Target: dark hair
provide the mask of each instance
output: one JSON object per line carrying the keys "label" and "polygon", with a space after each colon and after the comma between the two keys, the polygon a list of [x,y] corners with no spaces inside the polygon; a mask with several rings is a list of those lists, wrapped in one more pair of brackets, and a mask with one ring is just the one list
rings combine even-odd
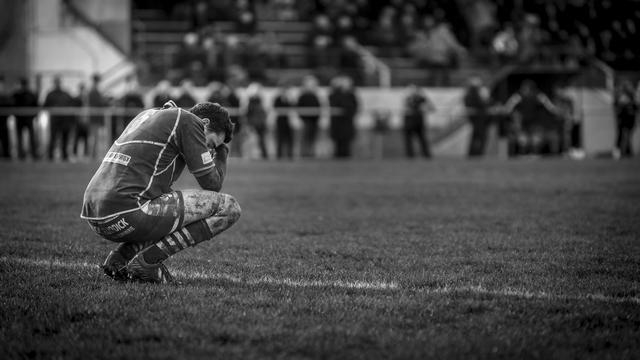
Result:
{"label": "dark hair", "polygon": [[217,133],[224,133],[225,137],[224,142],[227,143],[231,141],[233,134],[234,125],[230,120],[228,111],[223,107],[217,103],[203,102],[204,103],[199,103],[188,110],[188,111],[202,119],[206,118],[210,121],[205,122],[206,129]]}

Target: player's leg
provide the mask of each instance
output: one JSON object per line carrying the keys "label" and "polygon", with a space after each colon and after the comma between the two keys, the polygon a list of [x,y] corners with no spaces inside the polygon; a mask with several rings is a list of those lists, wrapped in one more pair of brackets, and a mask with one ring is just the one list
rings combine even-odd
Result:
{"label": "player's leg", "polygon": [[162,275],[156,269],[167,258],[187,248],[211,239],[234,224],[240,216],[241,210],[239,204],[232,196],[212,191],[200,190],[183,190],[182,194],[183,204],[183,222],[185,226],[171,233],[138,253],[127,265],[127,271],[131,278],[144,281],[157,282],[163,282],[157,277]]}
{"label": "player's leg", "polygon": [[151,245],[182,226],[184,221],[182,194],[178,192],[172,192],[161,196],[144,205],[141,209],[128,213],[101,220],[89,220],[90,225],[96,233],[108,240],[119,243],[118,247],[111,252],[101,266],[105,274],[116,280],[125,280],[129,278],[125,267],[131,259],[142,250]]}

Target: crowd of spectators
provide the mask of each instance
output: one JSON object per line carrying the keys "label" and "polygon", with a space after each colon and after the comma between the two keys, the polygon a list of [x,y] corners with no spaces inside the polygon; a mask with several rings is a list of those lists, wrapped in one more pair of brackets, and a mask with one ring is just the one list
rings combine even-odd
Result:
{"label": "crowd of spectators", "polygon": [[616,69],[637,69],[640,52],[636,45],[640,23],[640,3],[635,1],[589,0],[547,0],[525,1],[497,0],[473,0],[492,21],[485,22],[480,33],[485,35],[477,41],[479,50],[489,50],[483,55],[490,55],[492,60],[499,60],[498,65],[508,61],[526,65],[544,64],[576,67],[593,58],[602,60]]}
{"label": "crowd of spectators", "polygon": [[199,32],[190,32],[185,34],[183,42],[175,52],[168,76],[169,80],[175,84],[184,79],[189,79],[194,82],[196,86],[202,86],[211,81],[235,81],[245,83],[252,81],[259,81],[263,82],[267,80],[265,70],[269,68],[283,68],[286,64],[286,59],[284,55],[282,46],[274,32],[262,33],[243,33],[223,34],[214,26],[204,28]]}
{"label": "crowd of spectators", "polygon": [[517,91],[510,96],[504,104],[493,98],[488,86],[478,77],[471,77],[464,99],[467,117],[472,129],[468,152],[469,157],[478,157],[486,153],[490,137],[504,147],[499,152],[509,156],[554,156],[565,155],[575,157],[585,156],[582,150],[582,120],[580,112],[576,107],[575,101],[568,92],[566,84],[556,84],[548,95],[539,88],[535,80],[527,78],[521,82]]}
{"label": "crowd of spectators", "polygon": [[[615,68],[637,68],[640,51],[634,46],[640,21],[640,4],[634,1],[552,0],[515,1],[509,0],[387,0],[374,2],[362,0],[317,0],[313,1],[271,0],[148,2],[137,0],[136,6],[152,6],[164,8],[170,18],[191,20],[192,31],[186,34],[182,44],[171,61],[168,78],[175,84],[185,78],[191,78],[199,87],[211,81],[270,82],[265,69],[289,67],[287,45],[280,41],[278,33],[261,31],[258,22],[259,17],[284,21],[308,21],[311,25],[306,44],[306,65],[314,70],[323,84],[339,73],[348,74],[358,84],[368,83],[367,75],[375,71],[370,59],[362,54],[365,46],[384,60],[395,57],[409,57],[415,59],[416,67],[431,70],[430,85],[450,85],[449,74],[469,57],[486,66],[500,66],[511,64],[577,67],[594,58],[599,58]],[[216,26],[218,20],[233,21],[235,28],[223,31]]]}
{"label": "crowd of spectators", "polygon": [[[283,81],[276,89],[274,96],[267,96],[261,83],[253,82],[247,86],[214,81],[207,85],[206,92],[194,89],[191,81],[185,80],[178,86],[172,86],[168,80],[163,80],[147,93],[142,93],[134,77],[127,78],[124,91],[117,98],[102,94],[99,76],[93,75],[89,87],[81,83],[75,92],[68,91],[61,77],[53,77],[53,89],[42,93],[42,102],[38,101],[40,91],[32,87],[27,79],[20,79],[13,93],[0,76],[0,107],[9,107],[12,111],[0,111],[0,155],[5,158],[15,157],[36,160],[42,158],[68,160],[97,158],[119,136],[131,120],[142,110],[149,107],[159,108],[171,100],[186,110],[202,100],[219,103],[229,109],[235,132],[230,152],[234,156],[284,159],[317,157],[321,133],[320,118],[330,110],[327,137],[331,140],[334,158],[350,158],[359,130],[355,123],[362,106],[351,78],[343,75],[333,78],[326,94],[320,90],[317,78],[307,75],[299,85]],[[490,143],[504,144],[503,153],[514,156],[525,155],[564,155],[583,157],[581,114],[566,86],[555,86],[548,94],[542,91],[532,79],[522,81],[519,90],[503,103],[493,98],[489,89],[478,77],[472,77],[463,101],[471,128],[468,156],[484,156]],[[420,156],[431,158],[429,115],[437,109],[424,89],[410,84],[403,99],[402,128],[407,157],[415,157],[414,142],[418,143]],[[636,87],[629,81],[622,81],[616,90],[613,103],[617,132],[613,157],[633,156],[632,139],[640,106],[640,82]],[[370,132],[372,143],[378,143],[375,153],[382,154],[382,141],[389,130],[390,112],[379,109],[372,113],[373,125]],[[39,115],[44,109],[50,120],[44,129]],[[15,115],[14,134],[10,134],[8,120],[10,115]]]}
{"label": "crowd of spectators", "polygon": [[[257,10],[261,16],[284,21],[293,20],[310,22],[312,26],[306,42],[306,63],[318,76],[323,84],[328,84],[328,80],[339,74],[347,74],[358,84],[366,83],[375,66],[364,47],[371,46],[379,49],[377,56],[415,56],[420,66],[435,67],[446,70],[455,67],[464,51],[457,38],[466,36],[464,22],[460,17],[456,17],[455,4],[446,1],[390,0],[373,3],[369,1],[321,0],[306,2],[287,0],[255,1],[204,1],[162,2],[148,3],[138,0],[135,6],[148,7],[163,7],[171,19],[190,20],[192,30],[185,35],[183,43],[175,52],[170,65],[171,70],[168,77],[174,84],[185,78],[189,78],[196,82],[227,81],[231,78],[242,80],[245,84],[251,81],[267,82],[265,68],[285,68],[289,65],[285,49],[276,32],[259,31]],[[234,28],[223,31],[215,25],[218,20],[235,23]],[[456,31],[451,31],[450,19],[457,20]],[[447,82],[446,73],[442,82]]]}
{"label": "crowd of spectators", "polygon": [[[351,157],[356,133],[355,119],[360,106],[352,81],[348,76],[338,76],[332,80],[332,85],[326,97],[320,91],[318,80],[313,76],[305,76],[299,90],[291,82],[284,82],[280,85],[278,93],[273,99],[266,97],[263,86],[258,82],[252,82],[246,86],[214,81],[207,85],[207,94],[196,93],[190,80],[184,80],[176,88],[167,80],[162,80],[145,95],[141,91],[134,76],[127,78],[124,92],[119,97],[108,97],[100,91],[100,76],[94,74],[89,87],[80,82],[76,91],[70,91],[65,85],[62,77],[56,75],[52,80],[53,88],[43,93],[43,102],[38,101],[38,90],[31,87],[27,79],[21,79],[13,94],[6,85],[4,79],[0,77],[0,107],[11,108],[0,112],[0,156],[8,159],[12,157],[12,139],[16,140],[13,146],[19,159],[37,160],[44,158],[51,160],[73,161],[100,157],[107,146],[117,139],[132,119],[142,110],[149,107],[159,108],[169,101],[173,101],[181,108],[188,109],[200,101],[216,102],[229,109],[231,121],[235,124],[231,152],[233,156],[253,156],[253,150],[262,158],[293,158],[295,145],[299,143],[301,147],[294,152],[304,158],[316,158],[320,132],[320,118],[328,105],[336,112],[330,113],[329,138],[334,142],[335,158]],[[274,139],[276,151],[273,155],[267,144],[272,130],[267,121],[270,112],[275,113]],[[300,119],[300,139],[296,142],[294,132],[296,117]],[[8,120],[11,115],[15,115],[15,134],[11,134]],[[47,125],[43,127],[39,116],[43,109],[48,116]],[[247,153],[247,144],[255,144],[255,148]],[[28,137],[29,150],[23,141],[25,133]]]}
{"label": "crowd of spectators", "polygon": [[314,59],[316,65],[330,63],[332,54],[338,53],[334,56],[333,65],[343,69],[355,69],[366,73],[369,66],[353,49],[363,45],[370,46],[376,49],[376,55],[385,59],[396,57],[413,57],[419,67],[435,70],[430,72],[437,77],[431,78],[433,85],[449,85],[449,71],[457,67],[467,52],[459,40],[460,36],[466,36],[465,26],[458,26],[458,31],[452,31],[451,19],[459,21],[455,24],[463,24],[455,11],[455,2],[411,0],[392,0],[373,3],[368,1],[325,0],[316,2],[319,13],[314,17],[314,27],[311,37],[311,48],[310,57]]}
{"label": "crowd of spectators", "polygon": [[[134,77],[127,77],[124,91],[121,97],[113,98],[104,95],[100,89],[101,78],[97,74],[92,76],[89,87],[80,82],[75,92],[69,90],[65,85],[62,76],[54,76],[52,80],[53,87],[42,96],[43,100],[39,102],[39,89],[31,84],[27,78],[21,78],[12,93],[5,83],[4,78],[0,77],[0,107],[15,109],[13,113],[4,111],[0,113],[0,141],[2,145],[1,156],[7,159],[11,158],[11,138],[15,139],[16,154],[19,159],[27,159],[38,160],[44,157],[50,160],[60,159],[64,161],[93,158],[101,155],[105,143],[111,143],[117,138],[134,116],[145,107],[143,96]],[[41,123],[38,121],[41,110],[46,110],[48,117],[47,133],[43,135]],[[10,115],[15,115],[15,134],[10,134],[8,120]],[[25,131],[29,143],[28,150],[24,140]],[[104,121],[108,116],[112,121]]]}

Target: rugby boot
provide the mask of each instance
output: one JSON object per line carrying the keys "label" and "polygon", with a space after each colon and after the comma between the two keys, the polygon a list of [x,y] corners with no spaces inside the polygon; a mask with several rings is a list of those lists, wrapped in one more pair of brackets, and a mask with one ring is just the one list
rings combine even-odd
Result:
{"label": "rugby boot", "polygon": [[126,265],[126,269],[129,279],[133,281],[149,283],[168,283],[174,281],[173,277],[169,272],[165,265],[161,263],[155,264],[148,264],[144,259],[143,254],[138,254]]}
{"label": "rugby boot", "polygon": [[111,251],[108,256],[100,267],[101,267],[106,275],[113,279],[117,281],[124,281],[128,280],[127,270],[126,268],[127,264],[127,260],[117,251]]}

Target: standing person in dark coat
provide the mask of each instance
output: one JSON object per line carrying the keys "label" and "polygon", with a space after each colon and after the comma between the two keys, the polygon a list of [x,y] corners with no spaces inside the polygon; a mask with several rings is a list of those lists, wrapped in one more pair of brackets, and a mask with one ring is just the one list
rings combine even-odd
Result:
{"label": "standing person in dark coat", "polygon": [[167,80],[160,80],[154,89],[153,107],[158,108],[162,108],[165,103],[172,100],[171,91],[171,83]]}
{"label": "standing person in dark coat", "polygon": [[299,114],[303,125],[302,132],[302,142],[301,155],[304,157],[315,157],[315,146],[318,136],[320,113],[321,106],[317,91],[318,85],[317,79],[312,76],[306,76],[303,81],[303,88],[297,100],[297,107],[301,108],[302,111],[309,111],[313,113],[305,113]]}
{"label": "standing person in dark coat", "polygon": [[472,157],[484,155],[486,145],[489,122],[488,110],[490,106],[490,100],[483,89],[486,90],[483,86],[481,79],[477,77],[470,78],[469,86],[464,97],[464,103],[469,121],[472,127],[472,133],[469,145],[468,156]]}
{"label": "standing person in dark coat", "polygon": [[55,76],[53,80],[54,88],[48,94],[45,99],[43,106],[47,108],[52,108],[53,113],[50,116],[50,135],[48,151],[48,156],[50,160],[54,160],[54,152],[56,145],[57,138],[60,137],[61,141],[61,148],[62,158],[65,162],[69,159],[68,148],[70,136],[75,126],[75,116],[71,115],[66,115],[56,114],[54,108],[59,107],[73,107],[74,103],[73,99],[69,93],[62,89],[61,84],[61,80],[59,76]]}
{"label": "standing person in dark coat", "polygon": [[268,155],[265,138],[267,129],[266,121],[267,119],[267,114],[263,104],[262,93],[262,86],[258,83],[253,83],[246,89],[249,96],[246,111],[246,115],[247,123],[254,131],[257,137],[260,153],[263,159],[268,159]]}
{"label": "standing person in dark coat", "polygon": [[244,140],[243,124],[240,115],[240,99],[236,92],[236,88],[234,84],[229,84],[229,86],[224,87],[225,99],[225,107],[230,111],[230,120],[234,125],[233,135],[234,133],[234,139],[231,143],[231,147],[230,154],[242,157],[242,148]]}
{"label": "standing person in dark coat", "polygon": [[331,108],[337,110],[338,114],[332,114],[330,120],[330,134],[331,138],[334,142],[334,158],[347,158],[351,156],[351,146],[356,134],[355,127],[355,116],[358,110],[358,100],[353,90],[351,79],[347,77],[339,77],[333,79],[331,92],[329,96],[329,103]]}
{"label": "standing person in dark coat", "polygon": [[556,129],[558,136],[558,153],[568,153],[569,156],[573,157],[578,154],[571,151],[571,133],[573,130],[573,126],[577,123],[576,118],[577,118],[573,99],[568,93],[567,86],[563,85],[554,87],[553,91],[553,95],[551,99],[556,109],[555,119],[556,121]]}
{"label": "standing person in dark coat", "polygon": [[290,122],[289,109],[294,106],[294,102],[291,99],[291,86],[287,84],[280,87],[279,91],[274,100],[273,107],[277,113],[276,118],[276,150],[277,158],[280,159],[284,157],[291,159],[293,159],[293,130]]}
{"label": "standing person in dark coat", "polygon": [[116,121],[118,125],[115,129],[123,129],[118,132],[118,137],[122,131],[130,122],[135,114],[137,114],[145,108],[144,100],[140,91],[137,79],[133,76],[129,76],[126,80],[125,88],[126,88],[124,95],[119,99],[118,103],[125,112],[116,117]]}
{"label": "standing person in dark coat", "polygon": [[536,84],[533,80],[528,79],[523,81],[518,92],[512,95],[507,101],[505,106],[508,112],[512,114],[514,123],[513,126],[516,137],[516,147],[510,150],[511,154],[539,154],[541,151],[541,146],[543,141],[544,129],[545,123],[541,120],[556,112],[555,107],[549,98],[539,90]]}
{"label": "standing person in dark coat", "polygon": [[410,158],[414,158],[413,140],[414,136],[418,140],[422,154],[426,158],[431,158],[430,144],[428,138],[428,127],[427,114],[431,112],[435,111],[435,106],[427,96],[422,92],[420,88],[412,84],[408,86],[409,93],[405,100],[404,109],[404,131],[406,155]]}
{"label": "standing person in dark coat", "polygon": [[[104,108],[109,105],[107,98],[102,93],[99,88],[101,77],[97,74],[92,75],[92,83],[87,96],[87,104],[91,112],[88,123],[89,129],[89,136],[92,140],[91,156],[95,158],[98,156],[99,139],[101,138],[100,134],[104,132],[105,126],[105,119]],[[111,138],[113,143],[119,134],[114,128],[116,121],[112,120],[111,123]]]}
{"label": "standing person in dark coat", "polygon": [[207,101],[213,103],[217,103],[226,108],[226,98],[225,87],[221,82],[213,81],[208,85],[208,89],[209,93]]}
{"label": "standing person in dark coat", "polygon": [[[82,142],[84,146],[84,155],[89,156],[89,134],[90,132],[88,119],[84,111],[81,111],[77,116],[73,148],[73,152],[76,157],[80,157],[78,150],[80,142]],[[78,110],[82,110],[88,102],[88,97],[85,85],[81,82],[78,87],[78,94],[73,99],[74,106],[78,108]]]}
{"label": "standing person in dark coat", "polygon": [[[9,139],[8,116],[4,114],[0,114],[0,142],[2,146],[2,153],[0,156],[7,159],[11,159]],[[3,76],[0,76],[0,107],[9,107],[13,105],[13,100],[6,88],[5,80]]]}
{"label": "standing person in dark coat", "polygon": [[633,156],[632,141],[632,136],[638,110],[638,105],[635,100],[633,85],[629,81],[625,81],[616,92],[614,103],[614,108],[616,116],[617,133],[616,144],[615,157],[629,157]]}
{"label": "standing person in dark coat", "polygon": [[188,109],[192,107],[196,104],[196,100],[193,95],[193,82],[190,80],[183,80],[181,84],[181,95],[177,98],[175,102],[177,106],[184,109]]}
{"label": "standing person in dark coat", "polygon": [[[25,129],[27,130],[30,144],[30,151],[32,159],[38,159],[38,142],[35,134],[34,121],[37,115],[37,110],[33,110],[32,112],[26,113],[21,113],[16,116],[17,144],[18,150],[18,155],[20,159],[24,159],[26,157],[26,153],[23,142],[23,137],[22,135]],[[29,88],[29,84],[27,78],[21,78],[19,84],[19,88],[13,95],[13,99],[15,107],[36,108],[38,105],[37,95]]]}

